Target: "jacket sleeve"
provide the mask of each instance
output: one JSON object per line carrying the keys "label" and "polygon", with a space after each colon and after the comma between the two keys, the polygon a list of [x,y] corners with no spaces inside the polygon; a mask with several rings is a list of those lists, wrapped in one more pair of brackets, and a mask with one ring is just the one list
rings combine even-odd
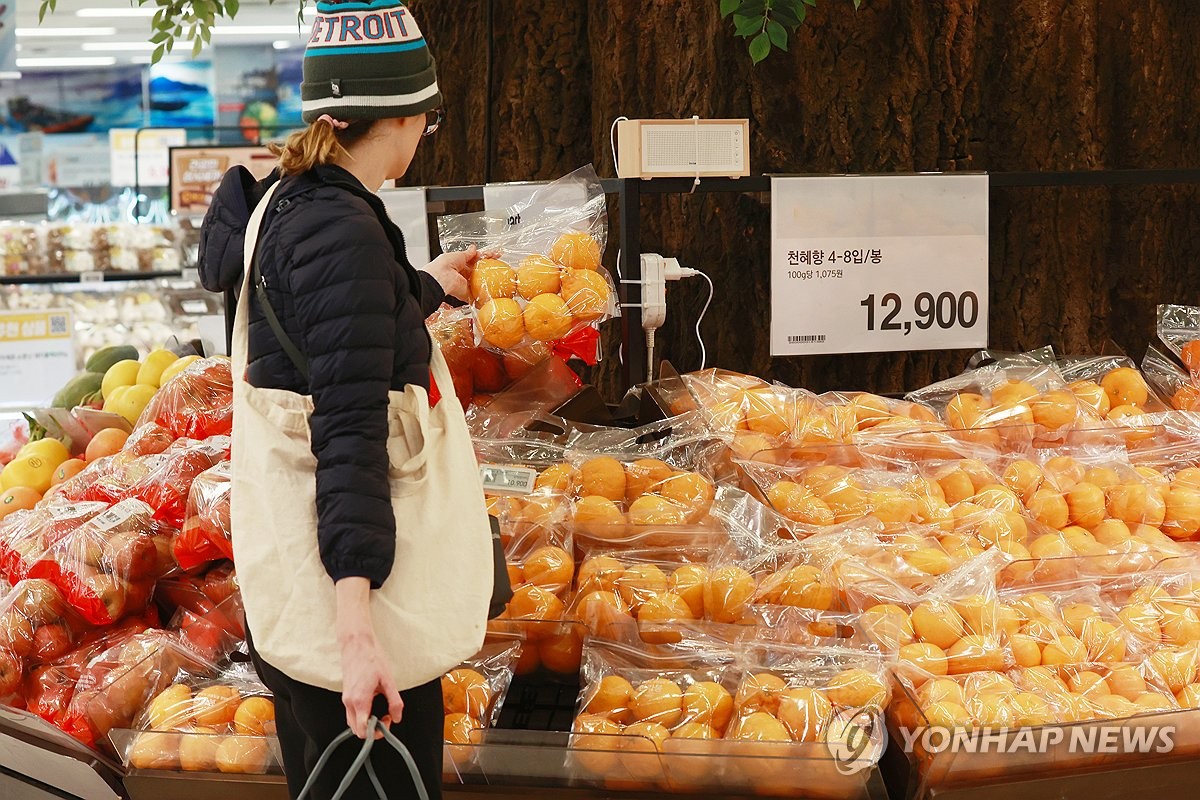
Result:
{"label": "jacket sleeve", "polygon": [[337,224],[301,232],[291,251],[289,280],[303,349],[310,361],[310,389],[314,404],[311,425],[312,451],[317,461],[316,486],[319,551],[326,570],[334,581],[347,577],[367,577],[377,589],[391,572],[395,549],[395,523],[388,484],[387,423],[388,396],[394,365],[397,283],[401,276],[390,245],[375,219],[352,208],[337,216]]}
{"label": "jacket sleeve", "polygon": [[428,317],[438,310],[447,297],[440,284],[433,276],[423,270],[419,270],[418,300],[424,317]]}

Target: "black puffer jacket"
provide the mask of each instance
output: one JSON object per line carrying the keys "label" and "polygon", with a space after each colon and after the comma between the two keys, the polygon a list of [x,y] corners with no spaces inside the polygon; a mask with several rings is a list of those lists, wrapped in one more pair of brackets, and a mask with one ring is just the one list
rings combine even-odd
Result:
{"label": "black puffer jacket", "polygon": [[[251,292],[248,381],[254,386],[289,390],[313,396],[312,448],[317,461],[316,486],[320,553],[327,572],[335,581],[345,577],[367,577],[377,589],[390,573],[395,551],[395,522],[390,503],[386,446],[388,393],[412,383],[429,388],[430,341],[423,320],[443,302],[444,294],[435,280],[408,263],[401,231],[386,218],[382,202],[346,170],[330,166],[283,179],[269,209],[259,241],[259,266],[268,286],[268,298],[286,332],[309,362],[310,376],[307,382],[286,355]],[[245,230],[252,210],[275,178],[257,183],[240,167],[227,174],[205,219],[201,240],[200,277],[207,290],[224,291],[241,287]]]}

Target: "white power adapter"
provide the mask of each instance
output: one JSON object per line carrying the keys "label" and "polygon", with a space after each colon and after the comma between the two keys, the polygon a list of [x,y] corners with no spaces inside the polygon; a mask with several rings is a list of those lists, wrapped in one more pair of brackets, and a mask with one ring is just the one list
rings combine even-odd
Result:
{"label": "white power adapter", "polygon": [[679,265],[678,259],[665,257],[655,253],[640,254],[641,280],[628,282],[641,284],[641,319],[646,338],[647,354],[647,381],[654,380],[655,333],[665,322],[667,309],[666,302],[666,282],[696,276],[703,277],[709,284],[710,289],[709,298],[697,321],[696,329],[702,353],[702,370],[704,359],[704,344],[699,332],[699,326],[712,299],[713,291],[712,282],[704,272]]}

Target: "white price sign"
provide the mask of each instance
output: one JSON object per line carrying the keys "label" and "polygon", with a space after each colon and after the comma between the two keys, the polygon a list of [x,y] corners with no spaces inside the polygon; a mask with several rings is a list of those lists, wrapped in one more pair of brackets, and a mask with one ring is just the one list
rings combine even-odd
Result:
{"label": "white price sign", "polygon": [[45,405],[63,385],[75,375],[77,370],[71,313],[66,310],[48,310],[44,311],[0,311],[0,406],[25,407]]}
{"label": "white price sign", "polygon": [[772,356],[986,347],[988,335],[988,180],[986,175],[931,175],[773,178],[772,184],[772,291],[771,352]]}
{"label": "white price sign", "polygon": [[430,251],[425,188],[392,188],[380,190],[379,194],[384,203],[390,218],[403,232],[409,262],[417,269],[421,269],[430,262]]}

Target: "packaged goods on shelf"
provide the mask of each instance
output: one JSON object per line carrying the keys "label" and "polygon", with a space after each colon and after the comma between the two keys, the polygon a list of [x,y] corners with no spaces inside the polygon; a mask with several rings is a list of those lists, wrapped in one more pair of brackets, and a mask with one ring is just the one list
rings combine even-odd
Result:
{"label": "packaged goods on shelf", "polygon": [[111,730],[108,737],[127,768],[238,774],[280,773],[280,758],[273,738],[275,730],[275,707],[269,692],[260,682],[236,673],[228,673],[213,677],[207,672],[196,675],[184,673],[174,675],[174,682],[156,694],[134,720],[131,727]]}
{"label": "packaged goods on shelf", "polygon": [[66,278],[89,272],[178,272],[182,266],[179,231],[173,226],[124,223],[93,224],[85,223],[0,223],[0,243],[4,248],[4,268],[0,276],[61,275]]}

